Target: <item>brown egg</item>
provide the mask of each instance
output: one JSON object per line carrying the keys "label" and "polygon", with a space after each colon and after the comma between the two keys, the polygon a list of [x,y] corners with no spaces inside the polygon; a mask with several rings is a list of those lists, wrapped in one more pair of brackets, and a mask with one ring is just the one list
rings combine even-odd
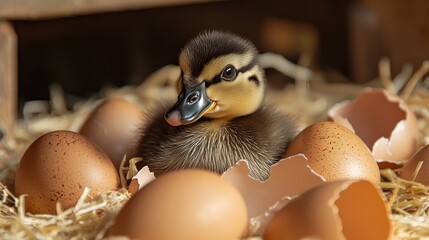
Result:
{"label": "brown egg", "polygon": [[337,123],[327,121],[313,124],[302,131],[296,137],[290,144],[286,152],[286,157],[302,153],[307,157],[309,166],[328,181],[350,178],[357,179],[366,179],[375,183],[380,182],[380,174],[378,166],[368,147],[365,144],[358,136],[348,129]]}
{"label": "brown egg", "polygon": [[405,163],[405,161],[411,157],[417,149],[419,138],[419,129],[415,115],[401,98],[382,89],[364,89],[355,101],[351,102],[347,101],[336,105],[331,108],[328,113],[330,119],[348,128],[356,133],[367,145],[371,150],[376,160],[382,168],[388,167],[395,168]]}
{"label": "brown egg", "polygon": [[103,102],[92,112],[81,128],[79,132],[80,133],[88,137],[98,145],[109,157],[113,162],[116,168],[118,169],[124,157],[124,155],[130,152],[137,139],[136,134],[139,126],[143,121],[143,115],[138,107],[123,99],[111,99]]}
{"label": "brown egg", "polygon": [[[410,158],[405,164],[401,170],[399,174],[399,177],[404,178],[402,179],[413,180],[419,182],[426,185],[429,185],[429,145],[427,145],[421,149]],[[420,162],[422,162],[422,164],[417,174],[418,175],[413,176],[419,163]]]}
{"label": "brown egg", "polygon": [[109,236],[125,235],[133,239],[158,240],[170,239],[199,240],[240,239],[247,232],[248,221],[245,203],[239,192],[216,174],[207,171],[186,169],[168,173],[159,177],[134,194],[118,214],[114,224],[109,231]]}
{"label": "brown egg", "polygon": [[293,199],[276,214],[268,225],[263,236],[263,240],[292,239],[321,239],[338,240],[347,239],[352,240],[371,239],[384,240],[389,239],[391,233],[391,229],[387,207],[381,196],[379,190],[370,182],[363,180],[340,180],[320,185]]}
{"label": "brown egg", "polygon": [[61,205],[64,210],[65,209],[72,207],[76,204],[85,187],[89,187],[91,196],[96,196],[101,192],[105,192],[119,187],[119,177],[112,162],[99,148],[82,135],[69,131],[61,130],[48,133],[40,137],[31,144],[22,156],[15,178],[15,191],[17,195],[27,194],[25,201],[27,210],[32,213],[55,214],[57,200]]}

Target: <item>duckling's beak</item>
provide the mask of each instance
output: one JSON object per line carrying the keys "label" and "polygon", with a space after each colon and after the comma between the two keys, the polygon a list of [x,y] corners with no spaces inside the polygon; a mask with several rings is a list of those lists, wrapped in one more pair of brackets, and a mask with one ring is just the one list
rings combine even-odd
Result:
{"label": "duckling's beak", "polygon": [[166,121],[172,126],[176,126],[190,124],[196,121],[206,113],[215,107],[216,103],[208,98],[206,92],[206,88],[204,80],[202,83],[194,87],[188,89],[183,87],[178,100],[172,108],[168,110],[165,116]]}

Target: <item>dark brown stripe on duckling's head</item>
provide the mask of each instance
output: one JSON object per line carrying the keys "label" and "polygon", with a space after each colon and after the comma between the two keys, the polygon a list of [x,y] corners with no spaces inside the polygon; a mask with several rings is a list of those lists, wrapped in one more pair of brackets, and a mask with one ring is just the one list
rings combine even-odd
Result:
{"label": "dark brown stripe on duckling's head", "polygon": [[249,77],[248,80],[255,83],[257,87],[258,86],[260,85],[260,81],[256,75],[253,75]]}
{"label": "dark brown stripe on duckling's head", "polygon": [[194,78],[200,75],[206,64],[210,62],[212,59],[229,54],[241,54],[250,53],[255,56],[257,55],[257,50],[251,42],[234,34],[218,31],[208,31],[199,35],[188,43],[183,49],[180,55],[180,65],[183,71],[188,72]]}
{"label": "dark brown stripe on duckling's head", "polygon": [[[248,71],[254,67],[257,63],[256,57],[248,64],[238,69],[236,69],[237,73],[237,75]],[[222,73],[222,72],[220,73],[211,79],[207,80],[203,80],[206,82],[206,88],[207,88],[215,84],[217,84],[221,82],[222,80],[222,76],[221,78]],[[254,76],[249,77],[249,81],[254,81],[258,87],[259,85],[259,81],[256,75],[252,75]],[[232,67],[234,67],[233,65]]]}

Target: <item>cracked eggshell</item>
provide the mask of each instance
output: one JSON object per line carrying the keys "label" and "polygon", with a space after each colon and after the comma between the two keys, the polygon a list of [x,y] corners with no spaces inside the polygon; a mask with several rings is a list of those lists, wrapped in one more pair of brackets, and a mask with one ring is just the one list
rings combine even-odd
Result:
{"label": "cracked eggshell", "polygon": [[132,195],[154,180],[155,180],[155,178],[154,173],[150,171],[148,166],[144,166],[131,180],[131,181],[128,187],[128,192]]}
{"label": "cracked eggshell", "polygon": [[55,214],[57,201],[65,209],[75,206],[85,187],[89,187],[91,196],[96,196],[101,192],[106,192],[118,188],[120,183],[118,174],[113,164],[104,152],[83,135],[69,131],[60,130],[45,134],[34,141],[27,149],[22,157],[17,170],[15,178],[15,191],[17,195],[27,194],[28,196],[25,198],[26,208],[29,212],[36,214]]}
{"label": "cracked eggshell", "polygon": [[307,159],[302,154],[283,159],[271,166],[270,177],[264,181],[257,180],[249,176],[250,172],[248,164],[246,160],[241,160],[222,175],[222,178],[239,190],[246,203],[249,218],[255,217],[266,212],[272,206],[285,197],[292,197],[300,194],[313,187],[326,182],[322,177],[310,169],[307,163]]}
{"label": "cracked eggshell", "polygon": [[108,231],[110,236],[127,236],[133,239],[150,239],[165,240],[174,239],[199,240],[240,239],[246,235],[248,230],[248,218],[245,203],[240,193],[217,174],[207,171],[192,169],[187,169],[167,173],[155,179],[132,196],[120,211],[115,220],[114,224]]}
{"label": "cracked eggshell", "polygon": [[372,153],[379,164],[381,168],[389,167],[396,168],[401,165],[414,154],[418,147],[419,135],[419,131],[417,121],[415,115],[401,98],[382,89],[364,89],[355,101],[346,101],[333,106],[328,112],[329,120],[339,123],[353,131],[361,138],[372,151]]}
{"label": "cracked eggshell", "polygon": [[261,181],[250,176],[250,170],[246,160],[241,160],[222,175],[222,178],[239,190],[245,200],[250,224],[250,230],[252,234],[262,234],[267,224],[275,211],[285,204],[292,198],[318,185],[323,184],[325,180],[308,166],[306,157],[301,154],[283,159],[271,166],[270,176],[267,180]]}
{"label": "cracked eggshell", "polygon": [[124,155],[129,154],[137,139],[136,133],[140,125],[144,122],[143,113],[137,106],[123,99],[116,98],[118,99],[109,99],[102,102],[99,106],[95,108],[84,123],[79,131],[81,134],[88,137],[102,149],[107,154],[114,164],[118,171],[119,167],[124,157]]}
{"label": "cracked eggshell", "polygon": [[355,179],[366,179],[372,182],[376,183],[380,182],[380,172],[377,164],[369,149],[359,137],[347,128],[335,122],[326,121],[313,124],[307,127],[296,136],[289,145],[285,155],[287,157],[302,153],[307,157],[309,166],[316,172],[322,176],[328,181],[352,178]]}
{"label": "cracked eggshell", "polygon": [[381,240],[390,238],[391,233],[391,229],[387,206],[383,200],[380,192],[372,183],[365,180],[340,180],[327,183],[314,188],[293,199],[276,214],[268,225],[262,239],[270,240],[285,239],[329,239],[333,240],[342,239],[377,239]]}
{"label": "cracked eggshell", "polygon": [[[426,146],[422,148],[411,157],[405,164],[401,170],[398,176],[404,179],[411,180],[427,185],[429,185],[429,145],[426,145]],[[419,163],[419,162],[423,162],[417,174],[413,180],[414,174]]]}

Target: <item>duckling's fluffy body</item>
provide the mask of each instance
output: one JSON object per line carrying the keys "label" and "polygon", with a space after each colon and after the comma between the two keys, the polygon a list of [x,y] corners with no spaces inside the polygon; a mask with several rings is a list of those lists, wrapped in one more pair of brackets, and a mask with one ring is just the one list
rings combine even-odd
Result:
{"label": "duckling's fluffy body", "polygon": [[296,126],[293,120],[288,116],[276,111],[270,107],[266,106],[260,108],[252,114],[227,121],[222,120],[202,119],[190,125],[185,125],[174,127],[169,125],[164,119],[165,109],[156,112],[149,123],[143,131],[145,135],[138,144],[139,156],[143,157],[143,162],[156,175],[177,169],[190,168],[207,169],[221,174],[241,159],[247,160],[251,169],[251,176],[263,180],[269,176],[269,170],[271,165],[282,158],[288,144],[296,134]]}
{"label": "duckling's fluffy body", "polygon": [[157,175],[177,169],[186,168],[199,168],[221,173],[228,169],[241,159],[247,160],[250,166],[252,176],[259,179],[266,179],[269,175],[269,170],[271,165],[282,158],[288,144],[297,133],[295,122],[286,115],[276,111],[272,108],[263,104],[266,83],[263,69],[259,66],[257,50],[251,42],[232,34],[220,32],[207,32],[191,40],[184,48],[179,57],[179,63],[181,70],[181,74],[178,80],[178,100],[170,109],[160,107],[151,114],[147,121],[147,125],[142,129],[142,137],[138,143],[135,155],[143,158],[143,164],[148,166]]}

